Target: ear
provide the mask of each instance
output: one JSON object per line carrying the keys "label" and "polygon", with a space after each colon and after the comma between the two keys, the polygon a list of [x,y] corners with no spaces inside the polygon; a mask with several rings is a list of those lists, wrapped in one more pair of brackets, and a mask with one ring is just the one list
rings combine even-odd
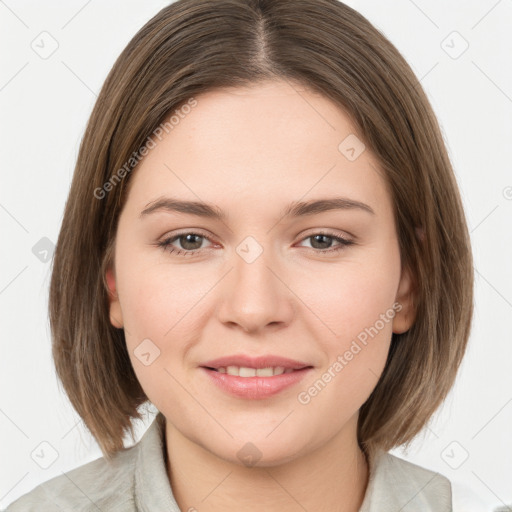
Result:
{"label": "ear", "polygon": [[400,334],[408,331],[413,324],[416,317],[416,308],[414,302],[414,289],[412,276],[409,268],[407,267],[402,269],[400,281],[395,301],[399,303],[401,307],[396,309],[396,313],[393,319],[393,333]]}
{"label": "ear", "polygon": [[123,328],[123,319],[122,312],[117,292],[116,281],[114,270],[110,266],[105,273],[105,281],[107,285],[108,289],[109,299],[109,309],[110,321],[113,326],[117,328]]}

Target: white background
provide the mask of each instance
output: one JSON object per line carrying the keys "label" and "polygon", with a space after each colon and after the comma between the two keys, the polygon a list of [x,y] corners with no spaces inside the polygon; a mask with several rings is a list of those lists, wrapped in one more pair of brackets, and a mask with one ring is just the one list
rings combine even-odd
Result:
{"label": "white background", "polygon": [[[0,80],[1,158],[0,223],[2,231],[0,289],[1,341],[0,380],[0,508],[52,477],[101,456],[101,452],[59,388],[52,362],[47,313],[47,298],[50,262],[41,261],[42,237],[56,242],[81,136],[100,87],[117,56],[140,27],[167,3],[160,1],[113,1],[85,0],[36,2],[8,0],[0,2]],[[490,511],[507,503],[512,507],[512,338],[509,327],[512,316],[512,68],[512,1],[502,0],[458,1],[394,0],[354,0],[346,2],[364,15],[393,42],[409,62],[424,87],[440,122],[461,190],[472,238],[476,272],[475,314],[469,349],[455,386],[446,403],[407,453],[397,449],[393,453],[449,477],[454,487],[456,511]],[[31,454],[44,452],[48,464],[53,450],[41,441],[52,445],[57,459],[46,469],[41,468]],[[45,37],[45,49],[58,44],[56,51],[44,60],[32,49]],[[155,414],[149,410],[146,421],[136,425],[139,438]]]}

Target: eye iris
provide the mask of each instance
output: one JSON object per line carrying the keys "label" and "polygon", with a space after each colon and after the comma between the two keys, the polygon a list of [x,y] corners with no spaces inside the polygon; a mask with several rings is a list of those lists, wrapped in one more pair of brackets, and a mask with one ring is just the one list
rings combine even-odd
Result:
{"label": "eye iris", "polygon": [[[329,248],[332,242],[332,238],[330,236],[321,234],[318,234],[311,237],[311,239],[315,242],[312,242],[312,247],[320,249],[324,248]],[[320,247],[315,247],[315,245],[318,239],[320,239]],[[327,244],[327,247],[326,247],[321,244]],[[322,239],[325,240],[322,243]],[[328,240],[326,242],[325,239],[326,239]]]}
{"label": "eye iris", "polygon": [[[179,237],[179,240],[181,245],[184,249],[193,250],[197,249],[201,247],[201,242],[202,237],[201,235],[193,234],[187,234]],[[193,239],[199,239],[199,242],[195,241],[194,243]]]}

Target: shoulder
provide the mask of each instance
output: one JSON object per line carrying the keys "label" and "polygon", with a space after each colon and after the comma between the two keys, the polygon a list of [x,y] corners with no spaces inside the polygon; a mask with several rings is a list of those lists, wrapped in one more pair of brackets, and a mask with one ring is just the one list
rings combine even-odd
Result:
{"label": "shoulder", "polygon": [[449,480],[441,474],[405,460],[390,453],[386,452],[381,455],[380,464],[396,482],[398,485],[400,481],[404,481],[410,484],[422,484],[421,489],[426,492],[439,491],[451,491],[451,484]]}
{"label": "shoulder", "polygon": [[441,474],[407,461],[387,452],[379,451],[370,462],[370,477],[361,512],[383,512],[399,510],[403,512],[452,512],[452,494],[450,481]]}
{"label": "shoulder", "polygon": [[135,510],[133,488],[135,467],[139,446],[137,444],[119,452],[109,461],[102,457],[66,472],[41,484],[9,505],[5,512],[49,512],[67,510],[80,512],[104,510],[115,511],[127,511]]}

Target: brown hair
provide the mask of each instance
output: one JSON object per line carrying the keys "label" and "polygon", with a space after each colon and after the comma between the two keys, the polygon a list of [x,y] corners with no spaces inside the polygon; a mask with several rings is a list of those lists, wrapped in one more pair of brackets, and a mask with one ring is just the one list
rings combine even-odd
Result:
{"label": "brown hair", "polygon": [[358,441],[368,453],[377,448],[388,450],[413,439],[450,391],[467,344],[473,309],[473,269],[469,237],[460,196],[438,123],[422,87],[397,49],[360,14],[337,0],[179,0],[158,12],[131,40],[113,66],[98,97],[82,141],[54,257],[49,306],[54,358],[57,373],[71,402],[98,443],[107,460],[124,447],[123,437],[128,430],[133,435],[132,418],[142,418],[137,408],[148,400],[131,366],[123,330],[114,328],[109,321],[108,290],[103,276],[111,263],[117,224],[138,152],[156,128],[181,106],[202,93],[220,87],[250,86],[264,80],[285,79],[328,97],[349,115],[366,145],[378,157],[392,196],[403,266],[410,268],[415,282],[416,321],[406,333],[393,335],[387,364],[376,387],[359,412]]}

